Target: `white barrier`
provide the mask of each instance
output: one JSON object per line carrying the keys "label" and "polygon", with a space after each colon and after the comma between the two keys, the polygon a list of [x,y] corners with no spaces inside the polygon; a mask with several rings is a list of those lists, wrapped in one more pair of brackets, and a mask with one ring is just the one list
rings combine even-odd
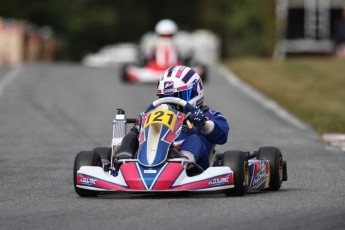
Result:
{"label": "white barrier", "polygon": [[[192,57],[192,60],[196,62],[208,65],[216,64],[220,58],[220,50],[221,42],[218,36],[210,31],[204,30],[197,30],[191,33],[184,31],[179,31],[178,33],[174,38],[174,42],[181,53],[182,56],[188,56]],[[157,38],[157,34],[150,32],[143,35],[138,45],[131,43],[116,44],[103,47],[99,52],[85,56],[82,62],[84,65],[97,67],[114,65],[118,63],[131,62],[129,63],[138,62],[139,56],[148,52],[155,42]]]}

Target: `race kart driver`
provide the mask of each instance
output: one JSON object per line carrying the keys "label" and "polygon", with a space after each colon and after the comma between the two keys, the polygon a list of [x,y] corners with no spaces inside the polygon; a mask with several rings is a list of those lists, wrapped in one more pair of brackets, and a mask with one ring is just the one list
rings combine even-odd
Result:
{"label": "race kart driver", "polygon": [[[173,66],[166,70],[159,79],[157,89],[157,94],[159,98],[168,97],[177,97],[189,102],[190,104],[194,106],[194,111],[190,112],[189,118],[193,123],[195,127],[200,129],[201,133],[197,133],[195,128],[189,129],[187,125],[183,126],[181,134],[175,141],[183,140],[180,148],[180,152],[182,156],[196,163],[204,169],[209,168],[209,154],[212,150],[215,144],[223,144],[227,142],[229,127],[226,119],[219,111],[211,110],[208,106],[203,105],[204,95],[204,87],[200,77],[192,68],[184,66]],[[188,115],[188,111],[184,113]]]}
{"label": "race kart driver", "polygon": [[[227,143],[229,128],[226,118],[219,112],[211,109],[207,106],[203,105],[204,95],[204,87],[200,77],[192,68],[184,66],[173,66],[163,72],[158,82],[157,89],[157,95],[159,98],[168,97],[176,97],[189,102],[195,108],[190,111],[183,111],[187,116],[190,121],[194,124],[194,128],[190,128],[186,125],[183,125],[181,134],[176,138],[174,142],[181,143],[178,153],[178,157],[186,158],[196,163],[204,169],[209,168],[209,156],[215,144],[222,144]],[[127,154],[126,152],[118,151],[117,157],[121,158],[123,154]],[[137,148],[133,148],[132,154],[134,154]],[[134,134],[130,132],[127,136]]]}

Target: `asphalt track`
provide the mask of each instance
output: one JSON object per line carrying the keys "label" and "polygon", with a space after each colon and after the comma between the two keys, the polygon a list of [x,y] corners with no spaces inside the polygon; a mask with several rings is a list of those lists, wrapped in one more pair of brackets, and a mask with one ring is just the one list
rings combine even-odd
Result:
{"label": "asphalt track", "polygon": [[[260,192],[247,194],[243,197],[226,197],[221,194],[171,195],[140,195],[118,194],[89,199],[78,197],[73,188],[72,179],[72,168],[75,155],[82,150],[89,150],[97,146],[109,146],[111,137],[111,124],[116,108],[124,108],[129,116],[134,117],[145,108],[155,97],[155,84],[125,85],[118,80],[116,68],[90,68],[69,64],[56,65],[26,65],[12,75],[16,76],[3,86],[0,101],[0,229],[149,229],[153,230],[170,229],[331,229],[345,229],[345,153],[325,147],[312,129],[303,129],[282,118],[245,93],[225,80],[224,72],[213,68],[211,72],[210,80],[206,87],[206,104],[213,108],[221,111],[228,118],[231,128],[228,145],[219,146],[218,150],[236,149],[253,151],[261,146],[272,145],[280,148],[288,165],[289,179],[278,192]],[[0,84],[14,70],[0,67]]]}

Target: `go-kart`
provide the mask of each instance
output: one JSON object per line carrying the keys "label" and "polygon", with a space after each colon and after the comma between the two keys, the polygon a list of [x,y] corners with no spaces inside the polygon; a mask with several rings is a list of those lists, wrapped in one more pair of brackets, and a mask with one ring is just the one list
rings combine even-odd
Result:
{"label": "go-kart", "polygon": [[208,81],[207,80],[207,69],[206,65],[200,64],[190,64],[189,58],[181,58],[177,50],[169,43],[164,42],[156,47],[153,57],[143,57],[140,64],[130,63],[126,63],[121,66],[120,71],[121,80],[124,82],[131,82],[156,83],[162,73],[167,69],[172,66],[179,65],[184,65],[192,67],[199,75],[204,82]]}
{"label": "go-kart", "polygon": [[[228,196],[242,196],[250,190],[279,190],[283,181],[287,181],[287,167],[280,150],[274,147],[263,147],[252,153],[234,150],[218,153],[214,151],[210,154],[210,167],[204,170],[195,163],[176,154],[175,140],[180,133],[185,121],[189,126],[192,122],[187,122],[188,114],[178,111],[174,105],[184,107],[186,111],[192,111],[194,107],[182,99],[171,97],[166,97],[154,101],[141,116],[141,121],[139,125],[137,119],[127,119],[123,110],[119,109],[113,122],[113,135],[111,147],[99,147],[89,151],[83,151],[77,154],[74,164],[74,187],[77,194],[82,197],[94,197],[101,193],[114,192],[211,192],[219,191],[223,192]],[[134,123],[132,130],[127,132],[126,123]]]}

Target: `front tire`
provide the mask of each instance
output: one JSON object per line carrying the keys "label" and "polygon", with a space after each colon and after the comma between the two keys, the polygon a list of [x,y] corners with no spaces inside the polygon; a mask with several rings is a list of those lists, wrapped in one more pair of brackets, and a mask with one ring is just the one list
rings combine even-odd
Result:
{"label": "front tire", "polygon": [[234,180],[234,188],[230,189],[224,191],[227,196],[243,196],[248,190],[248,182],[249,178],[248,163],[247,155],[245,152],[239,151],[228,151],[224,153],[223,160],[223,166],[227,166],[230,167],[233,172]]}
{"label": "front tire", "polygon": [[126,63],[125,65],[124,63],[120,69],[120,77],[122,82],[127,83],[128,83],[127,74],[127,68],[129,64]]}
{"label": "front tire", "polygon": [[281,152],[278,148],[269,146],[265,146],[267,147],[262,147],[259,149],[257,158],[261,160],[269,160],[270,162],[270,181],[269,186],[270,187],[265,190],[271,191],[275,191],[279,190],[282,184],[283,178],[283,160]]}
{"label": "front tire", "polygon": [[74,182],[74,187],[77,194],[82,197],[96,197],[99,193],[98,191],[86,190],[87,189],[78,188],[77,185],[77,171],[83,166],[98,166],[102,167],[101,158],[99,154],[95,153],[92,151],[83,151],[79,153],[78,153],[75,159],[73,172],[74,170],[74,178],[73,176]]}

